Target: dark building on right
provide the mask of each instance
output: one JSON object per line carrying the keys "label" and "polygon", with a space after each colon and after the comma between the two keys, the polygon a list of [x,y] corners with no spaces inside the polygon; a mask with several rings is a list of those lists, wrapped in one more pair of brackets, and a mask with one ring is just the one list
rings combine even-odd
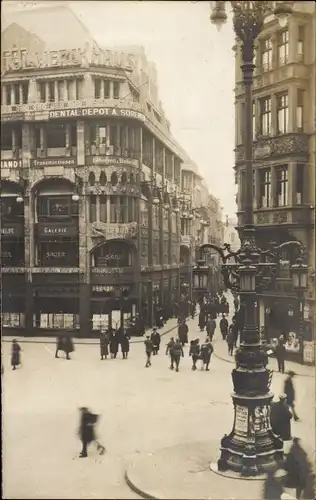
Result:
{"label": "dark building on right", "polygon": [[[255,73],[253,91],[253,137],[254,143],[253,160],[253,206],[258,246],[264,248],[270,240],[279,243],[295,239],[302,243],[308,256],[309,274],[309,284],[304,296],[299,297],[292,287],[289,262],[291,256],[284,254],[277,280],[273,287],[259,295],[257,306],[260,327],[271,339],[286,333],[288,355],[301,361],[314,363],[315,349],[315,176],[316,140],[315,135],[316,97],[316,8],[314,2],[294,2],[293,13],[287,26],[282,30],[273,16],[266,18],[264,28],[255,45]],[[245,132],[243,128],[244,92],[242,81],[240,49],[237,42],[235,49],[236,74],[235,81],[236,139],[235,160],[235,175],[238,186],[238,231],[242,232],[244,221],[245,170],[243,140]]]}

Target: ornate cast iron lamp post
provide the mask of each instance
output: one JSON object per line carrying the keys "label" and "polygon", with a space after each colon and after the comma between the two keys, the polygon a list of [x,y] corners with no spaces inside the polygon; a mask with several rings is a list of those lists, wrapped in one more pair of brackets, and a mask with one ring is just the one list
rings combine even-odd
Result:
{"label": "ornate cast iron lamp post", "polygon": [[[246,134],[244,140],[246,175],[246,188],[244,208],[244,219],[241,248],[234,253],[227,244],[222,248],[210,244],[201,246],[198,265],[195,273],[201,282],[204,266],[202,262],[203,253],[206,248],[214,249],[220,254],[223,264],[221,269],[226,287],[239,293],[244,317],[244,325],[241,346],[236,352],[236,366],[232,373],[234,391],[232,395],[235,413],[232,431],[221,439],[221,455],[217,465],[220,471],[234,471],[245,476],[255,476],[275,466],[283,456],[283,442],[272,433],[270,422],[270,406],[274,395],[270,392],[271,372],[267,369],[268,357],[261,343],[256,310],[256,294],[266,286],[268,276],[271,281],[275,277],[280,259],[280,252],[289,247],[296,247],[301,256],[303,248],[298,241],[287,242],[277,246],[271,243],[271,248],[264,250],[256,247],[253,219],[253,171],[252,162],[253,152],[252,129],[252,95],[254,43],[263,26],[265,16],[274,12],[283,25],[292,10],[292,2],[244,1],[232,1],[234,31],[241,44],[243,81],[245,89],[245,113],[244,117]],[[219,27],[228,19],[224,6],[230,2],[216,1],[213,5],[211,21]]]}

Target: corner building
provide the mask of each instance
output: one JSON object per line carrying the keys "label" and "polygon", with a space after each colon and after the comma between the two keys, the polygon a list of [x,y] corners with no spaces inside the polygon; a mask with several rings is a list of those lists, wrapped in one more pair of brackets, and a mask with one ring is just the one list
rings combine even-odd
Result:
{"label": "corner building", "polygon": [[[173,314],[172,305],[180,298],[180,218],[177,196],[180,188],[182,153],[172,136],[158,97],[155,67],[148,62],[142,49],[122,52],[107,51],[98,47],[75,16],[71,14],[71,23],[77,23],[75,32],[82,41],[83,49],[60,45],[66,41],[57,39],[48,46],[43,34],[30,31],[30,16],[25,15],[18,23],[9,24],[2,33],[1,178],[1,238],[2,324],[5,331],[23,332],[29,335],[61,329],[72,329],[82,336],[89,336],[102,325],[116,325],[140,312],[150,326],[154,322],[155,307],[162,305],[169,317]],[[56,18],[56,8],[46,9],[46,27],[49,19]]]}
{"label": "corner building", "polygon": [[[289,264],[292,256],[286,251],[282,256],[278,278],[274,284],[260,294],[258,304],[259,323],[272,337],[279,333],[300,332],[300,308],[304,320],[302,326],[303,338],[298,351],[292,351],[293,357],[310,361],[313,356],[315,337],[315,168],[316,149],[315,121],[316,99],[316,11],[314,2],[293,2],[293,12],[286,27],[281,29],[276,19],[267,16],[264,27],[258,38],[255,49],[255,69],[253,89],[253,193],[254,223],[256,227],[257,244],[264,249],[271,240],[278,244],[291,240],[300,241],[304,247],[309,268],[309,285],[302,301],[293,289]],[[238,229],[242,233],[244,222],[245,171],[243,137],[246,132],[243,128],[243,117],[245,96],[242,83],[240,47],[236,46],[236,83],[235,87],[236,127],[235,169],[238,188]]]}

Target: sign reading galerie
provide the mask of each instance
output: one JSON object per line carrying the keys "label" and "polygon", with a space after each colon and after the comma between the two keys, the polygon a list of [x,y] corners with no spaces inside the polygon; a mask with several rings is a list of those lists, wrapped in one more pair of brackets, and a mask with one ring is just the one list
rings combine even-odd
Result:
{"label": "sign reading galerie", "polygon": [[40,158],[32,159],[31,162],[31,166],[36,167],[44,167],[65,166],[76,166],[76,159],[71,157],[58,157],[56,158]]}
{"label": "sign reading galerie", "polygon": [[38,232],[39,236],[46,238],[50,238],[55,236],[62,237],[67,237],[76,236],[77,234],[77,230],[76,226],[72,225],[66,226],[61,226],[54,224],[48,224],[38,223]]}
{"label": "sign reading galerie", "polygon": [[94,108],[79,108],[69,109],[55,110],[49,111],[49,119],[62,119],[67,118],[90,117],[118,117],[133,118],[144,122],[146,119],[145,115],[139,112],[130,109],[111,107],[96,107]]}

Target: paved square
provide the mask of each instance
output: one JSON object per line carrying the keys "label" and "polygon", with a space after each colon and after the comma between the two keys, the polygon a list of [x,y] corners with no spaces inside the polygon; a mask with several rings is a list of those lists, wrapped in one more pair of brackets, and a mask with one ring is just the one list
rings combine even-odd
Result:
{"label": "paved square", "polygon": [[[233,412],[230,394],[232,390],[231,373],[232,365],[213,356],[210,372],[199,371],[192,372],[187,346],[178,373],[168,370],[169,361],[165,353],[165,346],[170,335],[163,337],[159,355],[153,358],[152,368],[145,369],[144,345],[132,343],[129,360],[99,360],[99,345],[77,345],[71,361],[54,358],[55,348],[53,344],[22,344],[22,367],[14,372],[10,367],[10,343],[3,343],[4,374],[3,379],[4,498],[41,499],[60,498],[137,498],[124,482],[124,466],[140,453],[151,453],[161,448],[187,443],[220,440],[224,433],[230,431],[233,421]],[[310,377],[297,377],[295,381],[297,392],[297,410],[302,422],[292,423],[293,435],[301,437],[304,445],[311,455],[314,451],[315,421],[315,380]],[[101,442],[105,444],[108,452],[100,458],[92,444],[88,459],[79,459],[80,443],[76,435],[79,415],[77,410],[79,406],[87,406],[102,416],[97,429]],[[277,395],[282,389],[284,376],[275,373],[271,390]],[[199,335],[196,319],[190,325],[190,337]],[[223,341],[217,331],[214,347]]]}

